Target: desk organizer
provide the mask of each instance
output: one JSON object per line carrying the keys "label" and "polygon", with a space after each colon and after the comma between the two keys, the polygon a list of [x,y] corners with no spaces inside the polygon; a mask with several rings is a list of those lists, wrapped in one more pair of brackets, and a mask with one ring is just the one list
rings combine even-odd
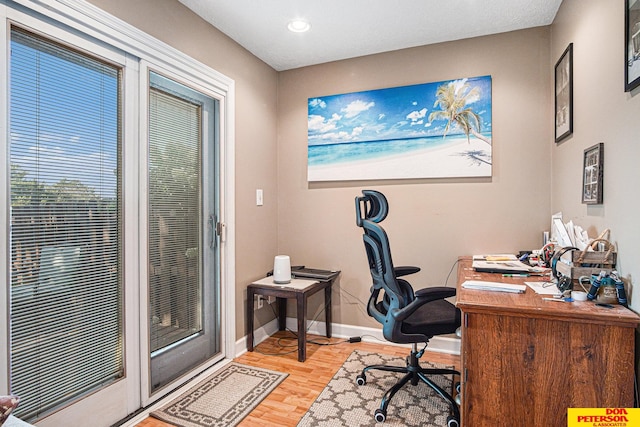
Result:
{"label": "desk organizer", "polygon": [[568,265],[560,262],[557,265],[557,271],[576,280],[583,276],[591,277],[592,274],[598,275],[602,271],[609,273],[615,270],[617,258],[617,253],[613,245],[607,239],[595,239],[588,248],[597,246],[598,243],[602,243],[605,249],[601,251],[589,251],[586,249],[582,251],[572,251],[572,265]]}

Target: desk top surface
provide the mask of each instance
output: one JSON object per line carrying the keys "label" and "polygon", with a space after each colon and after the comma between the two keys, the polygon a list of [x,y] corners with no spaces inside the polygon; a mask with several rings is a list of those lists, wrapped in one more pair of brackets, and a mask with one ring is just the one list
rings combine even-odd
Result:
{"label": "desk top surface", "polygon": [[524,293],[520,294],[467,289],[460,286],[465,280],[475,280],[521,284],[525,282],[545,281],[545,277],[502,277],[502,274],[476,272],[471,265],[471,257],[461,257],[459,261],[456,306],[465,312],[480,312],[505,315],[553,319],[558,320],[578,321],[590,323],[613,324],[621,326],[636,327],[640,322],[640,317],[634,312],[617,304],[612,308],[605,308],[597,306],[591,301],[579,302],[562,302],[546,301],[541,298],[549,295],[540,295],[528,287]]}
{"label": "desk top surface", "polygon": [[300,279],[292,278],[289,282],[283,283],[276,283],[273,278],[273,276],[269,276],[262,279],[252,282],[251,285],[258,287],[269,287],[296,290],[300,291],[305,290],[316,284],[320,281],[316,279]]}

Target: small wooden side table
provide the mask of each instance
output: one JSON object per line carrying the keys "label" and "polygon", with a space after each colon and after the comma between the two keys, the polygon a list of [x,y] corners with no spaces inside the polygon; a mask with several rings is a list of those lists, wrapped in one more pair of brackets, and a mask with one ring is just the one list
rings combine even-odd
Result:
{"label": "small wooden side table", "polygon": [[298,350],[298,361],[302,362],[306,361],[306,323],[307,297],[321,290],[324,290],[325,300],[325,314],[326,336],[331,338],[331,287],[334,280],[341,272],[335,270],[328,279],[308,279],[294,278],[289,284],[274,284],[272,276],[261,279],[247,286],[247,309],[248,319],[247,326],[248,330],[247,341],[247,351],[254,351],[254,295],[272,296],[276,298],[278,313],[278,327],[281,332],[286,329],[286,303],[288,298],[295,298],[297,310]]}

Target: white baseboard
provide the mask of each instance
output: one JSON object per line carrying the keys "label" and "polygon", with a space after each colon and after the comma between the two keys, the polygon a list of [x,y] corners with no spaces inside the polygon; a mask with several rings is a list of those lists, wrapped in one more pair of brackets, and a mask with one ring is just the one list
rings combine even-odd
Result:
{"label": "white baseboard", "polygon": [[[339,338],[361,337],[363,341],[383,343],[387,345],[395,345],[409,348],[411,345],[403,344],[397,344],[386,341],[383,336],[381,329],[375,328],[332,323],[332,336]],[[448,354],[460,355],[460,339],[457,337],[443,336],[436,336],[429,341],[428,350],[430,351]],[[277,319],[275,319],[265,325],[254,330],[254,346],[259,344],[273,334],[278,331]],[[323,322],[308,322],[308,333],[319,335],[325,335],[326,331]],[[247,335],[236,341],[236,357],[247,351]],[[297,331],[297,319],[288,317],[286,321],[287,328],[293,331]]]}

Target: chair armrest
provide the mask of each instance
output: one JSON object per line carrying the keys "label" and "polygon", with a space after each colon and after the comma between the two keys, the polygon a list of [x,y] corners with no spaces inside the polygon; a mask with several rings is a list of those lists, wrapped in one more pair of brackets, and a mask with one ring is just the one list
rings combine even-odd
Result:
{"label": "chair armrest", "polygon": [[421,298],[426,298],[430,301],[452,297],[456,295],[456,288],[439,286],[441,287],[436,287],[424,288],[417,291],[415,293],[416,298],[423,299]]}
{"label": "chair armrest", "polygon": [[399,277],[407,275],[414,274],[420,271],[420,267],[408,266],[400,266],[394,268],[395,277]]}
{"label": "chair armrest", "polygon": [[433,287],[421,289],[415,292],[415,299],[401,310],[391,310],[390,312],[396,321],[403,321],[420,307],[429,302],[446,298],[451,297],[456,295],[456,289],[448,287]]}

